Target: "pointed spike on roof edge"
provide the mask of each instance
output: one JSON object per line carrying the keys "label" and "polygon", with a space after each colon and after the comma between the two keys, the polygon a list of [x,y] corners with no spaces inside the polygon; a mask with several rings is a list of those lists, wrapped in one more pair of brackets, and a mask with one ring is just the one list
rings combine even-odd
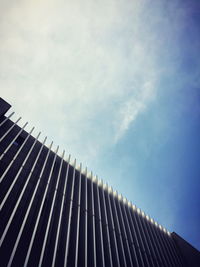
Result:
{"label": "pointed spike on roof edge", "polygon": [[141,213],[141,209],[139,208],[137,208],[137,213],[140,214]]}
{"label": "pointed spike on roof edge", "polygon": [[60,155],[61,159],[64,159],[65,150],[64,149],[61,153],[60,151]]}
{"label": "pointed spike on roof edge", "polygon": [[58,145],[55,152],[57,154],[59,149],[59,145]]}
{"label": "pointed spike on roof edge", "polygon": [[123,198],[123,203],[126,204],[127,202],[127,200],[124,196]]}
{"label": "pointed spike on roof edge", "polygon": [[144,218],[145,216],[145,212],[143,210],[141,213]]}
{"label": "pointed spike on roof edge", "polygon": [[149,221],[150,220],[149,215],[146,215],[146,219]]}
{"label": "pointed spike on roof edge", "polygon": [[64,160],[65,151],[66,150],[63,150],[62,157]]}
{"label": "pointed spike on roof edge", "polygon": [[92,177],[92,180],[95,184],[97,181],[97,177],[95,175]]}
{"label": "pointed spike on roof edge", "polygon": [[167,233],[169,231],[160,224],[152,218],[150,219],[153,224],[161,230]]}
{"label": "pointed spike on roof edge", "polygon": [[121,194],[118,194],[118,198],[121,202],[122,196]]}
{"label": "pointed spike on roof edge", "polygon": [[96,176],[96,182],[98,186],[99,184],[100,179],[99,178],[97,174]]}
{"label": "pointed spike on roof edge", "polygon": [[88,179],[90,179],[90,176],[91,174],[88,170],[87,168],[86,177]]}
{"label": "pointed spike on roof edge", "polygon": [[82,163],[80,163],[79,166],[80,173],[82,173]]}
{"label": "pointed spike on roof edge", "polygon": [[102,187],[100,186],[102,186],[101,179],[98,178],[98,183],[97,181],[98,186]]}
{"label": "pointed spike on roof edge", "polygon": [[135,210],[137,209],[136,205],[131,202],[132,204],[132,209]]}
{"label": "pointed spike on roof edge", "polygon": [[46,146],[50,149],[48,150],[51,150],[53,145],[53,140],[48,147],[48,145]]}
{"label": "pointed spike on roof edge", "polygon": [[71,154],[69,154],[68,158],[68,162],[70,165],[71,158]]}
{"label": "pointed spike on roof edge", "polygon": [[87,176],[88,180],[91,176],[91,173],[88,169]]}
{"label": "pointed spike on roof edge", "polygon": [[81,174],[82,174],[81,169],[81,163],[78,164],[77,162],[77,167],[76,168],[80,173]]}
{"label": "pointed spike on roof edge", "polygon": [[87,167],[85,167],[85,171],[84,174],[87,179]]}
{"label": "pointed spike on roof edge", "polygon": [[75,169],[76,165],[76,158],[74,160],[74,164],[73,166]]}
{"label": "pointed spike on roof edge", "polygon": [[109,185],[107,181],[106,184],[106,189],[109,193]]}
{"label": "pointed spike on roof edge", "polygon": [[38,134],[37,138],[39,138],[39,137],[41,133],[41,130]]}
{"label": "pointed spike on roof edge", "polygon": [[107,183],[103,182],[103,189],[106,190],[107,188]]}
{"label": "pointed spike on roof edge", "polygon": [[99,179],[97,175],[95,175],[96,179],[97,186],[99,183]]}

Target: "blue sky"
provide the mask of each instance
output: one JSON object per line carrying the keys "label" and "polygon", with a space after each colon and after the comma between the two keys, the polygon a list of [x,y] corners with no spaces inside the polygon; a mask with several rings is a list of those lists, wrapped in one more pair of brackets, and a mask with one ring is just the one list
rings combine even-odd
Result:
{"label": "blue sky", "polygon": [[200,173],[199,161],[200,155],[199,126],[200,118],[200,2],[195,0],[185,1],[143,0],[125,1],[113,0],[103,1],[66,1],[60,0],[22,1],[2,1],[0,12],[0,87],[1,96],[11,103],[17,114],[30,122],[30,126],[36,125],[35,135],[40,130],[49,135],[49,141],[53,140],[80,162],[100,178],[107,182],[161,224],[171,231],[175,231],[200,250],[199,226],[200,222],[200,183],[199,179]]}

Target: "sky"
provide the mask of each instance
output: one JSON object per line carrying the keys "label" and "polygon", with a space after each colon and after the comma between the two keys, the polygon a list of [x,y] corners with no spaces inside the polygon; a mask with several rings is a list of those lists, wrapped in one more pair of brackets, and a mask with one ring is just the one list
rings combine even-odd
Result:
{"label": "sky", "polygon": [[0,8],[0,95],[13,106],[16,116],[23,116],[22,124],[29,120],[28,130],[35,125],[35,135],[42,130],[41,141],[47,134],[49,142],[54,141],[54,148],[60,144],[60,153],[64,149],[101,179],[102,179],[170,231],[175,231],[200,251],[200,163],[200,21],[200,2],[196,0],[176,0],[172,1],[160,0],[122,0],[80,1],[49,0],[9,1],[1,0]]}

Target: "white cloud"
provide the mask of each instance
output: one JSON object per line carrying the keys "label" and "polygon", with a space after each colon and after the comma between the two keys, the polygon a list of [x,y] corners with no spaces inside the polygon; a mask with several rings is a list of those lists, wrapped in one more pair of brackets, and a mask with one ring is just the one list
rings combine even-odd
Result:
{"label": "white cloud", "polygon": [[157,55],[162,43],[158,39],[158,33],[152,29],[157,27],[156,21],[161,21],[161,16],[149,9],[149,14],[154,15],[152,22],[148,24],[144,15],[144,5],[139,1],[130,2],[118,1],[69,1],[55,0],[37,1],[22,1],[2,6],[1,10],[0,39],[0,83],[2,96],[12,103],[16,111],[46,133],[86,162],[91,158],[95,159],[101,151],[124,136],[139,114],[145,110],[156,94],[156,82],[160,71],[156,66]]}
{"label": "white cloud", "polygon": [[140,113],[144,111],[148,104],[154,99],[156,90],[153,81],[149,81],[144,84],[141,88],[139,93],[137,96],[131,97],[125,102],[121,105],[120,110],[119,108],[118,120],[115,124],[116,131],[115,138],[115,142],[117,142],[125,133],[129,128],[131,123],[137,118]]}

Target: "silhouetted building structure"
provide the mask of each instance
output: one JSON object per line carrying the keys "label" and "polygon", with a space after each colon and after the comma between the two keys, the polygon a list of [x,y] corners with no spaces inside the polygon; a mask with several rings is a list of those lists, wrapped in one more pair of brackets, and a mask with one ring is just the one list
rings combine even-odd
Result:
{"label": "silhouetted building structure", "polygon": [[33,128],[29,133],[25,131],[26,123],[22,128],[17,125],[19,119],[15,122],[11,121],[12,113],[8,118],[5,114],[11,106],[0,98],[0,226],[1,245],[0,252],[0,265],[17,267],[26,266],[79,266],[84,267],[109,266],[164,267],[200,266],[200,253],[175,233],[170,233],[132,204],[97,178],[90,174],[80,166],[76,166],[76,161],[70,162],[70,155],[66,160],[64,152],[59,156],[57,147],[55,153],[52,149],[52,144],[46,147],[46,137],[42,143],[38,140],[40,133],[35,139],[32,135]]}

